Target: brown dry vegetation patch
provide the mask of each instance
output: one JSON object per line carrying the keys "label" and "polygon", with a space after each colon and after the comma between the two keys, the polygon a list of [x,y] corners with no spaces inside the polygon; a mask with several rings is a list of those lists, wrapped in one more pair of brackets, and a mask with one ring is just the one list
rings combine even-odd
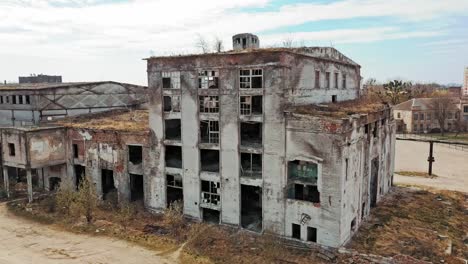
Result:
{"label": "brown dry vegetation patch", "polygon": [[[360,232],[355,236],[349,247],[358,251],[387,256],[403,254],[427,261],[438,262],[443,259],[451,263],[458,263],[456,257],[468,258],[468,252],[463,240],[468,230],[468,221],[466,203],[467,195],[457,192],[420,190],[396,187],[394,191],[382,200],[372,213],[370,219],[360,228]],[[452,256],[446,256],[445,252],[449,239],[453,244]]]}
{"label": "brown dry vegetation patch", "polygon": [[410,171],[399,171],[395,172],[395,173],[402,176],[417,177],[433,178],[437,178],[438,176],[435,174],[430,175],[426,172]]}
{"label": "brown dry vegetation patch", "polygon": [[350,115],[362,113],[363,114],[376,112],[384,110],[386,106],[380,102],[366,98],[361,98],[354,100],[349,100],[335,103],[321,104],[308,105],[293,107],[291,110],[291,112],[308,115],[316,115],[341,118]]}

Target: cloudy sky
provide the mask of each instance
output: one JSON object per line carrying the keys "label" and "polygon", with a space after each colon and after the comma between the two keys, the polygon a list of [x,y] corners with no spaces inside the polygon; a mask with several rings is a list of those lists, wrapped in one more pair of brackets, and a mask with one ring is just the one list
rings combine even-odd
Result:
{"label": "cloudy sky", "polygon": [[232,49],[231,35],[241,32],[251,32],[259,35],[262,46],[275,46],[290,38],[297,44],[309,46],[333,46],[360,64],[364,78],[374,77],[381,81],[397,78],[423,82],[462,83],[463,68],[468,66],[468,0],[290,0],[102,0],[0,0],[0,79],[14,82],[19,75],[38,73],[63,75],[65,81],[88,81],[111,80],[147,85],[145,62],[141,59],[154,55],[186,54],[197,51],[195,44],[198,35],[212,41],[216,36],[224,41],[226,49]]}

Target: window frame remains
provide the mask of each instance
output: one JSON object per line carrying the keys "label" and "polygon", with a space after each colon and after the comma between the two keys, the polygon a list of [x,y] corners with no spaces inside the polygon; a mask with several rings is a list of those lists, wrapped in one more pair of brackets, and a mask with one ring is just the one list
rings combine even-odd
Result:
{"label": "window frame remains", "polygon": [[[239,72],[239,88],[242,89],[260,89],[264,88],[263,79],[263,69],[259,69],[258,68],[254,69],[240,69]],[[259,83],[261,87],[255,87],[253,86],[258,86]]]}
{"label": "window frame remains", "polygon": [[208,95],[200,95],[199,98],[199,112],[202,113],[219,113],[219,96],[215,95],[216,96]]}

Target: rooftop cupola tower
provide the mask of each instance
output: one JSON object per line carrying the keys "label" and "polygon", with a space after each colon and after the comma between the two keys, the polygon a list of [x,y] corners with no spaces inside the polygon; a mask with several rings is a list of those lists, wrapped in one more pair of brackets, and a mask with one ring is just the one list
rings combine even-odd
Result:
{"label": "rooftop cupola tower", "polygon": [[250,33],[241,33],[243,34],[238,34],[233,36],[233,49],[236,50],[252,49],[259,48],[260,46],[259,38],[255,35]]}

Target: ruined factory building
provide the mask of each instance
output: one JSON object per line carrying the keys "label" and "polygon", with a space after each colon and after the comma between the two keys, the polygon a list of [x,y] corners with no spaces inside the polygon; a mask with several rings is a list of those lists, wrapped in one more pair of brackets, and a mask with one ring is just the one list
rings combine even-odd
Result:
{"label": "ruined factory building", "polygon": [[278,48],[260,48],[260,38],[251,34],[240,34],[233,37],[233,51],[213,53],[147,58],[150,100],[149,104],[150,114],[149,128],[153,137],[151,146],[154,168],[145,183],[150,185],[145,196],[146,208],[161,212],[170,202],[183,200],[184,214],[192,219],[236,226],[258,232],[270,232],[295,239],[337,247],[347,242],[382,196],[387,193],[392,183],[394,160],[395,123],[390,107],[359,100],[361,78],[359,65],[335,49],[328,47]]}
{"label": "ruined factory building", "polygon": [[74,116],[82,114],[139,106],[148,101],[147,96],[147,87],[115,82],[82,82],[78,83],[40,83],[0,84],[0,126],[27,126],[36,125],[43,121],[48,121],[69,116]]}

